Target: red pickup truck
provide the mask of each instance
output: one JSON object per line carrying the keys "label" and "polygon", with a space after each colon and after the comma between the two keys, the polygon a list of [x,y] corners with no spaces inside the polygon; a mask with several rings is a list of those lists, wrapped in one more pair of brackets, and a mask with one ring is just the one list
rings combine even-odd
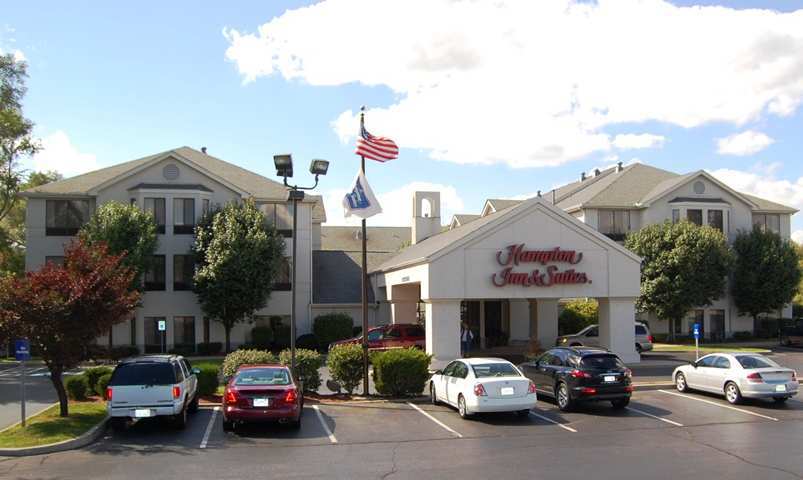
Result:
{"label": "red pickup truck", "polygon": [[[425,348],[425,330],[423,326],[415,324],[391,324],[386,326],[375,327],[368,330],[368,340],[369,350],[379,350],[395,348],[417,347],[422,349]],[[329,345],[330,351],[335,345],[348,344],[362,344],[362,336],[351,338],[334,342]]]}

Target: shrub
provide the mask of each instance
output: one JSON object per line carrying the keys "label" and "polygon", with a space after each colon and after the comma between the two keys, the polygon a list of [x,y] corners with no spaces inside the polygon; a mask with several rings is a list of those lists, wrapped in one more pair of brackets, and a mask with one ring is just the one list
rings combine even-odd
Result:
{"label": "shrub", "polygon": [[84,375],[70,376],[65,380],[64,384],[68,397],[73,400],[86,400],[89,389],[87,380]]}
{"label": "shrub", "polygon": [[95,386],[94,391],[99,397],[106,399],[106,393],[107,387],[110,381],[112,376],[111,372],[104,374],[98,378]]}
{"label": "shrub", "polygon": [[276,356],[269,351],[252,349],[238,350],[227,354],[220,369],[225,379],[233,376],[239,366],[246,364],[252,364],[277,363]]}
{"label": "shrub", "polygon": [[348,314],[342,313],[328,313],[330,314],[319,315],[314,319],[313,332],[319,344],[322,348],[326,348],[332,342],[349,338],[353,335],[353,320]]}
{"label": "shrub", "polygon": [[113,347],[110,351],[110,356],[112,360],[119,360],[125,358],[136,356],[140,354],[138,347],[131,345],[125,345],[121,346],[117,346]]}
{"label": "shrub", "polygon": [[290,327],[291,326],[287,325],[280,324],[275,326],[273,330],[274,336],[273,343],[274,341],[274,347],[278,349],[282,349],[289,348],[291,335]]}
{"label": "shrub", "polygon": [[95,360],[95,361],[104,359],[109,358],[109,350],[107,346],[105,346],[94,344],[90,344],[85,347],[83,358],[85,360]]}
{"label": "shrub", "polygon": [[362,333],[362,326],[361,326],[357,325],[359,326],[354,326],[352,329],[352,337],[359,337]]}
{"label": "shrub", "polygon": [[255,348],[262,349],[270,349],[273,341],[273,330],[269,327],[263,326],[254,327],[251,331],[251,342]]}
{"label": "shrub", "polygon": [[[321,384],[321,380],[319,370],[323,365],[323,358],[320,353],[314,350],[301,348],[296,348],[296,367],[298,379],[303,383],[303,388],[305,392],[316,392]],[[290,366],[291,362],[291,352],[288,348],[279,353],[279,360],[283,365]]]}
{"label": "shrub", "polygon": [[199,343],[197,346],[197,351],[199,355],[206,356],[215,355],[221,352],[222,346],[222,342],[211,342],[207,343]]}
{"label": "shrub", "polygon": [[594,300],[575,299],[566,303],[560,313],[558,321],[560,335],[575,334],[587,326],[598,323],[598,302]]}
{"label": "shrub", "polygon": [[361,382],[363,378],[363,350],[361,345],[355,344],[343,344],[336,346],[329,352],[327,362],[332,379],[338,383],[351,395],[354,390]]}
{"label": "shrub", "polygon": [[299,336],[296,340],[296,348],[313,350],[317,350],[319,346],[317,339],[314,334],[306,334]]}
{"label": "shrub", "polygon": [[421,394],[429,377],[428,369],[431,357],[419,349],[411,347],[403,349],[394,349],[376,353],[372,356],[373,368],[373,378],[377,391],[383,395],[399,396],[412,394],[416,395]]}
{"label": "shrub", "polygon": [[86,378],[88,386],[89,391],[94,392],[96,391],[96,386],[99,378],[107,374],[111,374],[113,370],[111,368],[102,366],[100,367],[96,367],[90,368],[85,370],[83,374]]}
{"label": "shrub", "polygon": [[205,364],[196,365],[200,372],[197,376],[198,384],[198,394],[204,396],[213,395],[216,391],[219,384],[218,369],[215,365]]}

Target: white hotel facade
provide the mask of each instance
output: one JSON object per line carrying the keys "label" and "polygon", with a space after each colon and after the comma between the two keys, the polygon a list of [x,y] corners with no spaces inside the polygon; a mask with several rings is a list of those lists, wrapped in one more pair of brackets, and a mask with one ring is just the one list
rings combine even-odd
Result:
{"label": "white hotel facade", "polygon": [[[719,228],[732,241],[738,231],[759,224],[790,239],[790,218],[797,210],[733,190],[703,171],[681,175],[641,164],[602,170],[527,201],[487,200],[479,215],[455,215],[444,228],[438,192],[416,192],[411,227],[371,227],[368,232],[368,257],[371,282],[369,324],[424,322],[428,349],[437,364],[458,356],[460,319],[475,327],[479,343],[487,347],[505,343],[526,343],[532,339],[551,346],[557,333],[558,303],[564,298],[596,298],[600,305],[601,341],[629,361],[637,361],[633,339],[634,302],[639,292],[640,259],[620,245],[624,235],[651,223],[686,220]],[[133,318],[114,327],[111,341],[116,345],[136,345],[143,351],[159,344],[158,321],[165,320],[167,347],[224,340],[223,326],[205,318],[191,289],[193,266],[188,257],[194,238],[192,229],[207,207],[251,198],[287,239],[286,256],[290,258],[290,236],[297,235],[297,283],[290,286],[288,267],[276,284],[265,309],[257,312],[252,323],[240,323],[231,334],[234,345],[248,341],[253,326],[289,321],[291,288],[296,288],[298,334],[311,332],[313,318],[322,313],[345,311],[360,325],[360,240],[358,227],[322,226],[327,218],[321,197],[309,196],[298,206],[298,232],[291,231],[292,211],[284,185],[192,148],[181,147],[24,191],[27,202],[27,236],[26,269],[35,270],[48,261],[60,261],[65,246],[97,206],[108,201],[131,203],[154,213],[160,231],[155,267],[146,275],[144,300]],[[728,294],[689,313],[688,323],[701,322],[708,337],[727,337],[738,331],[752,331],[752,319],[739,315]],[[653,333],[667,332],[667,321],[647,315]],[[791,316],[791,306],[777,315]],[[684,334],[689,325],[680,325],[678,333]],[[508,251],[524,252],[508,259]]]}

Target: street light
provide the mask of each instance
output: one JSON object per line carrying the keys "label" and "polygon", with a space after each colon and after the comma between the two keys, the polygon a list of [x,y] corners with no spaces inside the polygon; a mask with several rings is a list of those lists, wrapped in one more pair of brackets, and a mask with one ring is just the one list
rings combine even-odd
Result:
{"label": "street light", "polygon": [[291,303],[290,325],[291,329],[291,370],[294,376],[296,375],[296,324],[295,320],[296,300],[296,263],[297,223],[297,203],[305,198],[304,190],[311,190],[317,187],[320,175],[326,175],[328,170],[329,162],[325,160],[317,159],[312,160],[309,171],[315,176],[315,182],[313,186],[309,187],[303,187],[296,185],[289,185],[287,179],[293,177],[293,167],[291,154],[282,154],[278,155],[274,155],[274,164],[277,172],[277,176],[282,176],[284,185],[290,189],[288,192],[288,200],[292,201],[293,207],[292,244]]}

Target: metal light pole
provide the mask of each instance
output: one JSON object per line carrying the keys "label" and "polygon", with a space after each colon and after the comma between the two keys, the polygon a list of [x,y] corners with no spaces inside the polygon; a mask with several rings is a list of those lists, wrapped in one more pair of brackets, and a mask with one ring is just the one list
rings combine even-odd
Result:
{"label": "metal light pole", "polygon": [[297,204],[305,198],[304,190],[312,190],[317,187],[320,175],[327,175],[329,162],[325,160],[315,159],[311,162],[309,172],[315,175],[315,184],[310,187],[304,187],[288,184],[287,179],[293,176],[292,154],[283,154],[274,156],[274,162],[277,172],[277,176],[282,176],[284,185],[289,188],[288,198],[292,203],[293,209],[291,273],[291,304],[290,325],[291,371],[296,378],[296,301],[297,229]]}

